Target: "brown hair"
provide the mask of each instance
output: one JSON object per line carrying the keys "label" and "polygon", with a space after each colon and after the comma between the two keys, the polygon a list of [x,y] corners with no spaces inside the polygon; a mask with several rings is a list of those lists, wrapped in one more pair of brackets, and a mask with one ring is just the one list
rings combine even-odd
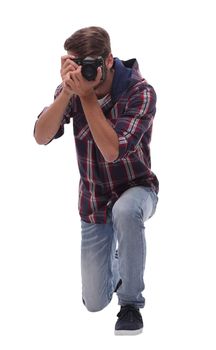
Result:
{"label": "brown hair", "polygon": [[98,56],[102,55],[105,59],[111,51],[109,34],[101,27],[92,26],[90,27],[83,28],[75,32],[65,41],[64,46],[65,51],[71,51],[79,57],[83,58],[89,56]]}

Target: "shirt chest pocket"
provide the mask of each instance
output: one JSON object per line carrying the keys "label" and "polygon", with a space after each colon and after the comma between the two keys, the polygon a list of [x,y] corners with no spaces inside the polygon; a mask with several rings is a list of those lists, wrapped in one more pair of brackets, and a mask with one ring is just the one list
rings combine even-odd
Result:
{"label": "shirt chest pocket", "polygon": [[82,114],[77,114],[73,119],[73,129],[75,138],[79,140],[85,141],[92,140],[92,136],[87,122],[85,116]]}

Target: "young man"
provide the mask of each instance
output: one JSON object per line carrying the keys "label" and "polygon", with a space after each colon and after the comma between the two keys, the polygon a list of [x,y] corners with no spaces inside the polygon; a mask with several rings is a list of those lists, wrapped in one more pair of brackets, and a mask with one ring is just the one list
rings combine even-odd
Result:
{"label": "young man", "polygon": [[143,326],[142,316],[139,309],[144,307],[144,298],[142,294],[144,287],[143,277],[146,258],[144,222],[154,214],[157,205],[158,181],[151,169],[150,147],[153,120],[156,110],[156,95],[153,88],[141,77],[136,60],[123,61],[112,57],[109,34],[101,27],[88,27],[77,31],[66,40],[64,45],[67,55],[61,58],[61,70],[62,84],[56,89],[54,102],[40,114],[35,125],[34,136],[38,144],[47,144],[64,134],[64,123],[69,123],[72,118],[80,174],[79,197],[79,211],[81,218],[81,231],[82,235],[81,252],[82,292],[83,303],[89,311],[100,311],[111,301],[113,292],[117,292],[119,303],[121,307],[115,327],[115,334],[137,334],[142,332]]}

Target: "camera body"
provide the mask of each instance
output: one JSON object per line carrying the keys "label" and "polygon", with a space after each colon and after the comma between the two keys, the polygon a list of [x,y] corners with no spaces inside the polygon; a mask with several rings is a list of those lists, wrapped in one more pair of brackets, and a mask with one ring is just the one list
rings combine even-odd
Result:
{"label": "camera body", "polygon": [[100,56],[96,58],[89,57],[83,58],[85,59],[79,58],[74,58],[73,61],[77,64],[81,66],[82,66],[81,71],[82,74],[85,79],[89,81],[94,81],[97,75],[97,68],[100,67],[101,67],[102,71],[102,75],[101,80],[102,82],[105,78],[106,71],[105,67],[105,63],[104,60],[102,56]]}

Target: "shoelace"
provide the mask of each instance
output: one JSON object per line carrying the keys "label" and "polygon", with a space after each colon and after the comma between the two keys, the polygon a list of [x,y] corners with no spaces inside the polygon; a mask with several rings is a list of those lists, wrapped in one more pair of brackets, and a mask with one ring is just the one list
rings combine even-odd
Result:
{"label": "shoelace", "polygon": [[134,317],[138,319],[140,322],[142,319],[142,318],[140,314],[139,310],[134,307],[130,305],[124,307],[122,307],[120,311],[116,316],[120,318],[118,319],[127,318],[131,321],[132,321]]}

